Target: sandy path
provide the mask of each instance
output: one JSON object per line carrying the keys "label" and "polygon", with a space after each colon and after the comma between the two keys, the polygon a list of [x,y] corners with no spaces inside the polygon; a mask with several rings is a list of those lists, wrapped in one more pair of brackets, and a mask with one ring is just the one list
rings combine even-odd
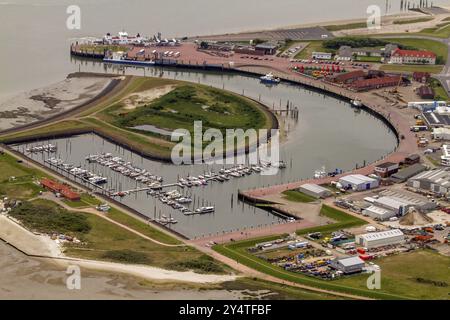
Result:
{"label": "sandy path", "polygon": [[176,85],[166,85],[164,86],[158,87],[147,90],[140,92],[133,93],[128,96],[124,98],[123,103],[125,104],[124,109],[128,110],[132,110],[138,107],[149,103],[167,94],[175,89]]}
{"label": "sandy path", "polygon": [[156,280],[173,281],[210,284],[236,280],[239,276],[233,275],[198,274],[192,271],[187,271],[183,272],[170,270],[154,267],[139,265],[124,264],[109,262],[88,260],[84,259],[61,258],[56,261],[63,266],[74,265],[91,270],[104,271],[116,273],[122,273],[149,280]]}

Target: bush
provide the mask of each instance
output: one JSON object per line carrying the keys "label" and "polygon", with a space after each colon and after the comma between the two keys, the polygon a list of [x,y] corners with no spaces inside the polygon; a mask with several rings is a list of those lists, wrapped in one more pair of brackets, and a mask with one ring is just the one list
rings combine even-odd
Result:
{"label": "bush", "polygon": [[19,206],[11,210],[10,215],[22,222],[26,227],[34,231],[44,233],[50,234],[54,233],[70,235],[79,235],[88,233],[91,229],[91,227],[85,215],[78,213],[69,211],[50,203],[38,202],[40,203],[24,202]]}
{"label": "bush", "polygon": [[138,252],[131,250],[126,249],[122,250],[113,250],[105,252],[102,257],[103,259],[110,260],[116,262],[134,264],[148,264],[152,261],[151,260],[146,254],[139,252]]}
{"label": "bush", "polygon": [[375,38],[358,38],[346,37],[342,37],[324,41],[323,47],[330,49],[338,49],[342,46],[349,46],[353,48],[364,47],[376,47],[383,46],[389,43],[387,41]]}
{"label": "bush", "polygon": [[214,261],[211,257],[205,255],[197,259],[179,262],[175,262],[167,264],[166,267],[170,269],[181,271],[186,271],[190,270],[195,271],[201,273],[225,273],[222,267]]}

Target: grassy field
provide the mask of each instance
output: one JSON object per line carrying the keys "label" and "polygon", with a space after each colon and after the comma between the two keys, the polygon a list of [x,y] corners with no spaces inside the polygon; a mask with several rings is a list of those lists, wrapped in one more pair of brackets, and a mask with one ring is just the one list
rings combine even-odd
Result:
{"label": "grassy field", "polygon": [[[449,270],[450,262],[450,258],[428,250],[421,250],[403,254],[391,256],[376,260],[375,263],[381,267],[381,292],[403,295],[416,299],[441,299],[448,300],[450,289],[450,275]],[[336,283],[357,288],[364,289],[366,285],[367,276],[364,275],[336,280]]]}
{"label": "grassy field", "polygon": [[169,235],[150,226],[149,225],[126,214],[121,211],[114,208],[110,208],[112,209],[105,215],[109,218],[119,223],[127,226],[151,238],[163,243],[176,245],[181,244],[181,242]]}
{"label": "grassy field", "polygon": [[324,235],[328,235],[335,231],[351,228],[367,224],[367,221],[361,219],[337,209],[330,207],[326,205],[323,205],[320,214],[335,221],[336,223],[326,225],[317,227],[308,228],[297,231],[298,235],[303,235],[314,232],[320,232]]}
{"label": "grassy field", "polygon": [[401,24],[411,24],[425,22],[433,20],[433,18],[431,17],[423,17],[423,18],[407,19],[395,20],[394,19],[393,24],[403,25]]}
{"label": "grassy field", "polygon": [[356,59],[356,61],[362,62],[366,62],[377,63],[381,62],[381,57],[371,56],[357,56]]}
{"label": "grassy field", "polygon": [[330,25],[324,26],[324,28],[331,32],[334,31],[346,30],[355,29],[366,28],[367,26],[367,22],[356,22],[358,23],[353,23],[338,25]]}
{"label": "grassy field", "polygon": [[437,79],[435,79],[431,78],[429,81],[430,86],[434,89],[436,96],[435,95],[435,100],[439,100],[450,101],[449,96],[446,90]]}
{"label": "grassy field", "polygon": [[[0,196],[5,196],[10,198],[23,200],[37,196],[42,189],[40,186],[35,183],[37,179],[44,176],[43,174],[36,170],[26,166],[18,162],[17,159],[7,154],[0,154]],[[14,176],[14,180],[10,178]]]}
{"label": "grassy field", "polygon": [[380,65],[380,70],[386,71],[401,72],[409,73],[418,72],[427,72],[431,74],[437,74],[441,72],[443,68],[443,66],[439,65],[382,65],[381,67]]}
{"label": "grassy field", "polygon": [[81,200],[79,201],[75,201],[65,200],[67,199],[62,200],[64,203],[73,208],[96,207],[95,206],[101,205],[101,201],[100,201],[93,196],[90,195],[86,193],[82,193],[84,194],[81,194]]}
{"label": "grassy field", "polygon": [[446,23],[448,24],[443,24],[439,26],[424,29],[417,33],[416,34],[422,35],[426,35],[441,38],[449,38],[450,36],[450,23]]}
{"label": "grassy field", "polygon": [[83,130],[81,129],[91,130],[92,126],[77,120],[67,120],[63,121],[39,128],[28,130],[24,130],[17,133],[0,135],[0,142],[4,142],[11,139],[17,138],[38,136],[43,134],[52,133],[57,134],[61,133],[65,133],[72,130]]}
{"label": "grassy field", "polygon": [[179,128],[183,128],[193,132],[193,121],[202,121],[204,129],[215,128],[224,132],[227,128],[257,129],[267,127],[267,120],[263,112],[256,107],[255,103],[232,94],[230,94],[218,89],[195,85],[182,85],[157,100],[138,108],[128,112],[120,108],[120,104],[109,110],[109,114],[117,120],[113,123],[123,128],[128,128],[141,125],[153,125],[159,128],[167,129],[171,131]]}
{"label": "grassy field", "polygon": [[308,45],[301,51],[295,56],[295,59],[311,59],[311,56],[313,52],[330,52],[335,53],[335,50],[328,49],[324,47],[323,46],[323,41],[317,40],[319,41],[310,41]]}
{"label": "grassy field", "polygon": [[9,214],[23,223],[26,228],[34,232],[37,232],[49,234],[64,234],[78,237],[82,239],[91,231],[91,225],[88,223],[87,216],[83,214],[75,212],[70,212],[58,206],[54,203],[46,200],[42,200],[38,199],[31,202],[25,202],[21,205],[13,209]]}
{"label": "grassy field", "polygon": [[308,203],[312,202],[317,201],[317,199],[313,197],[299,191],[290,190],[288,191],[283,192],[284,198],[288,200],[289,201],[297,202]]}

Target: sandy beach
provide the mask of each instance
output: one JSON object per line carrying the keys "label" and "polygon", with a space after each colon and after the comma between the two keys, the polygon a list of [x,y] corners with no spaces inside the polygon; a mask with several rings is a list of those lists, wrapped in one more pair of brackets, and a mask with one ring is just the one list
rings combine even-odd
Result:
{"label": "sandy beach", "polygon": [[0,241],[0,267],[2,271],[0,275],[0,299],[134,299],[170,300],[189,299],[199,300],[208,299],[242,299],[246,297],[245,293],[239,290],[233,291],[218,289],[198,290],[195,286],[191,286],[180,283],[155,281],[151,283],[140,278],[124,274],[105,271],[100,272],[81,268],[81,290],[68,290],[66,284],[67,275],[65,267],[49,260],[29,257]]}

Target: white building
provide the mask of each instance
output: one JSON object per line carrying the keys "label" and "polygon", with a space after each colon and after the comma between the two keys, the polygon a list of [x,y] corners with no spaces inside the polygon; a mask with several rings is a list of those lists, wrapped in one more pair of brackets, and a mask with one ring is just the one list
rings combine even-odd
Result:
{"label": "white building", "polygon": [[388,220],[392,217],[396,216],[395,212],[391,210],[389,210],[373,205],[362,211],[363,215],[368,216],[372,218],[380,221],[384,221]]}
{"label": "white building", "polygon": [[402,215],[407,212],[406,211],[407,207],[411,205],[408,201],[403,200],[396,197],[384,196],[385,197],[381,197],[374,202],[374,205],[385,209],[391,211],[396,215],[397,214]]}
{"label": "white building", "polygon": [[312,52],[312,59],[323,60],[331,60],[332,58],[332,53],[324,52]]}
{"label": "white building", "polygon": [[422,50],[408,50],[396,49],[391,56],[390,63],[395,64],[436,64],[436,55],[434,52]]}
{"label": "white building", "polygon": [[393,229],[393,230],[357,235],[355,239],[356,244],[358,244],[363,247],[370,249],[370,248],[374,248],[382,246],[398,244],[405,242],[405,237],[402,231],[398,229]]}
{"label": "white building", "polygon": [[376,188],[379,186],[379,181],[376,179],[372,178],[359,174],[355,174],[351,175],[345,176],[339,179],[339,184],[345,189],[347,189],[355,191],[361,191]]}
{"label": "white building", "polygon": [[127,32],[120,32],[119,31],[118,36],[113,36],[109,33],[104,36],[102,41],[106,44],[124,45],[133,44],[138,44],[142,43],[144,39],[138,34],[135,36],[129,36]]}
{"label": "white building", "polygon": [[450,167],[450,145],[443,145],[441,149],[442,150],[441,163],[442,166]]}
{"label": "white building", "polygon": [[305,184],[301,186],[300,185],[299,191],[303,193],[311,196],[317,198],[326,198],[330,196],[331,196],[331,191],[326,188],[320,186],[316,184]]}
{"label": "white building", "polygon": [[408,107],[417,109],[423,112],[436,110],[438,108],[443,107],[447,107],[447,105],[446,101],[421,101],[419,102],[408,102]]}
{"label": "white building", "polygon": [[341,271],[346,274],[361,272],[365,266],[365,262],[360,258],[356,256],[352,257],[351,257],[340,259],[336,259],[332,261],[331,262],[330,266],[335,269]]}
{"label": "white building", "polygon": [[438,140],[450,140],[450,128],[441,127],[439,128],[434,128],[432,134],[433,139]]}

